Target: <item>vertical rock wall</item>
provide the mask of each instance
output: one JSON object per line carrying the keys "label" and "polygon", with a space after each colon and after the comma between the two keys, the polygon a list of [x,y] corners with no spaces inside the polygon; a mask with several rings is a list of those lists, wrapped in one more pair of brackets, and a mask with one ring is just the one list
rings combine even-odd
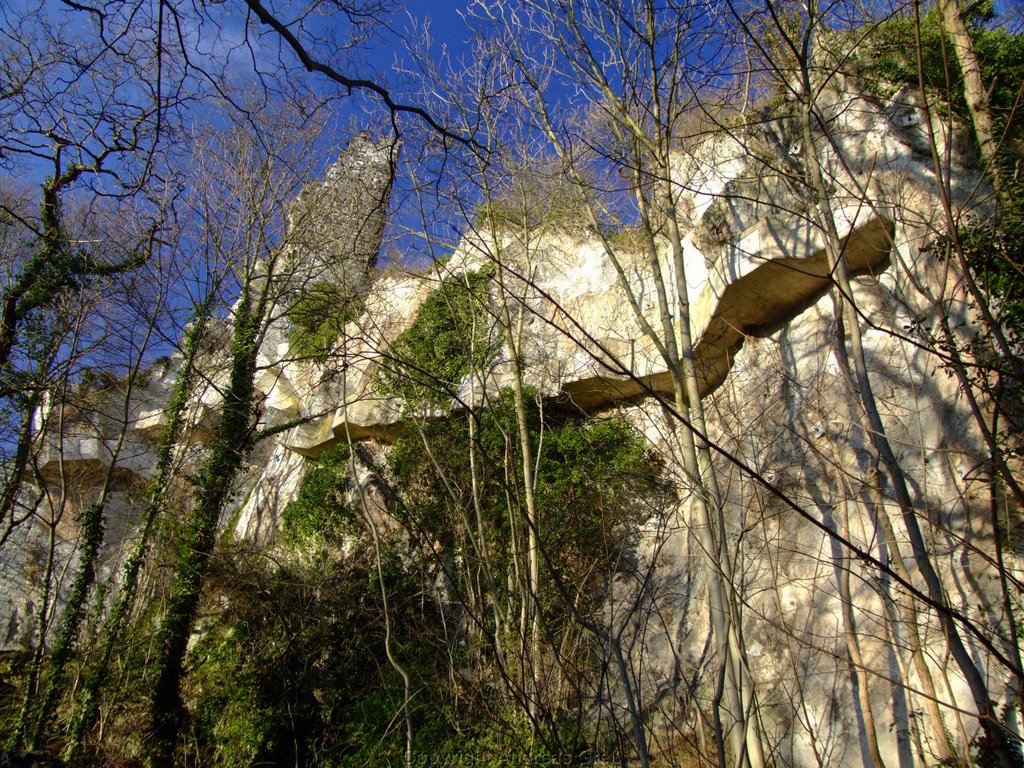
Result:
{"label": "vertical rock wall", "polygon": [[[810,149],[793,140],[789,118],[780,114],[757,133],[717,136],[679,156],[675,171],[690,229],[684,244],[697,361],[728,514],[727,535],[735,558],[742,627],[772,760],[791,765],[865,766],[866,724],[856,691],[865,679],[876,733],[893,766],[928,765],[939,751],[927,718],[920,671],[908,650],[908,622],[900,607],[908,598],[887,566],[899,552],[911,563],[901,512],[881,474],[837,351],[837,323],[820,224],[799,181],[799,157]],[[877,399],[951,604],[981,627],[997,626],[999,596],[986,513],[986,452],[976,425],[930,334],[947,315],[966,346],[973,340],[971,308],[954,271],[930,257],[925,247],[944,226],[920,112],[904,93],[882,106],[850,89],[823,97],[831,133],[816,149],[830,174],[836,225],[855,278],[853,288]],[[340,372],[289,357],[286,317],[269,328],[261,353],[262,425],[278,425],[303,416],[306,422],[261,444],[250,457],[232,522],[238,535],[269,541],[305,470],[305,459],[346,436],[385,442],[403,410],[392,396],[372,390],[378,360],[443,275],[480,270],[489,251],[503,253],[507,296],[522,324],[525,378],[549,403],[593,414],[626,412],[663,456],[666,468],[678,467],[672,424],[656,396],[671,391],[664,366],[630,310],[599,240],[583,228],[532,239],[509,230],[500,244],[467,239],[438,274],[380,279],[368,295],[364,316],[349,323],[335,350]],[[656,749],[670,758],[676,736],[707,716],[715,684],[708,630],[705,567],[687,494],[688,480],[680,474],[671,478],[680,490],[675,503],[664,503],[639,534],[634,575],[619,577],[606,607],[609,625],[625,638],[630,673]],[[390,181],[390,148],[358,136],[321,182],[306,189],[291,208],[288,292],[319,282],[360,287],[378,254]],[[964,751],[978,732],[965,682],[950,660],[934,612],[923,610],[917,631],[951,740]],[[953,164],[953,205],[968,210],[981,180],[948,128],[931,126]],[[509,383],[511,353],[506,349],[460,390],[463,402],[475,403]],[[628,280],[649,323],[658,323],[643,254],[626,255]],[[982,644],[969,646],[1003,705],[1013,703],[1002,674]],[[863,676],[854,676],[849,637],[856,636]],[[603,688],[613,710],[619,693]],[[920,588],[920,574],[911,566],[909,579]]]}

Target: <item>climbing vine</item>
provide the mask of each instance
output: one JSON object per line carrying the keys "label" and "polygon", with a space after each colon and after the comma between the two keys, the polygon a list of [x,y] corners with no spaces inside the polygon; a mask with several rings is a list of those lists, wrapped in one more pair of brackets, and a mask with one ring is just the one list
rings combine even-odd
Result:
{"label": "climbing vine", "polygon": [[295,543],[316,539],[323,539],[345,532],[353,532],[353,520],[344,495],[348,482],[346,476],[349,464],[350,452],[347,443],[341,443],[324,451],[312,464],[301,481],[297,498],[284,508],[281,518],[282,534],[287,541]]}
{"label": "climbing vine", "polygon": [[[658,467],[641,435],[626,421],[618,419],[584,421],[564,416],[544,416],[533,396],[528,419],[538,461],[537,487],[543,567],[546,577],[542,601],[549,610],[548,623],[571,621],[571,606],[564,604],[559,582],[573,585],[574,595],[587,605],[597,596],[620,565],[637,525],[652,512],[641,499],[657,497]],[[474,474],[487,545],[495,570],[503,573],[512,567],[513,526],[522,527],[521,475],[514,403],[508,390],[481,412],[411,428],[391,449],[389,461],[394,483],[404,502],[400,514],[411,529],[455,547],[471,569],[476,553],[462,550],[455,533],[475,514],[472,493]]]}
{"label": "climbing vine", "polygon": [[412,325],[398,336],[386,351],[385,358],[375,376],[375,384],[379,390],[401,396],[411,405],[444,405],[454,397],[462,379],[474,369],[480,371],[498,352],[501,346],[492,332],[487,300],[494,271],[490,265],[476,272],[449,276],[424,301]]}
{"label": "climbing vine", "polygon": [[365,308],[365,295],[355,295],[338,283],[321,281],[310,286],[297,297],[287,313],[290,324],[288,332],[289,350],[294,357],[322,363],[326,361],[338,341],[344,334],[345,326],[361,316]]}

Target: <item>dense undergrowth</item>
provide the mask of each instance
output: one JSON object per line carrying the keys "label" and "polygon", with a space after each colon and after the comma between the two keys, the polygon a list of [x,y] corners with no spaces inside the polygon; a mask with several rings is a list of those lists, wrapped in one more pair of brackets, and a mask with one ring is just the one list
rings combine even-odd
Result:
{"label": "dense undergrowth", "polygon": [[[184,761],[197,765],[315,764],[326,766],[402,765],[404,757],[402,681],[386,661],[381,578],[387,595],[393,648],[415,682],[409,708],[415,739],[415,766],[591,765],[602,753],[614,751],[618,728],[591,719],[594,692],[577,686],[547,699],[533,727],[523,715],[523,672],[501,666],[501,653],[522,644],[517,627],[496,627],[494,613],[481,595],[487,567],[500,581],[493,597],[516,612],[521,588],[510,580],[522,533],[515,468],[514,413],[508,394],[486,410],[427,425],[411,425],[387,454],[384,482],[396,506],[390,522],[374,510],[381,533],[382,567],[378,573],[359,498],[349,484],[351,454],[346,444],[327,450],[306,472],[298,497],[283,513],[284,547],[274,556],[242,548],[220,555],[209,594],[210,614],[193,652],[187,695],[192,716]],[[658,471],[641,437],[623,420],[545,419],[535,406],[530,415],[540,457],[538,495],[543,512],[544,585],[541,600],[555,665],[570,664],[600,689],[607,651],[577,620],[593,613],[616,571],[630,568],[630,539],[638,523],[653,513],[644,502],[658,486]]]}

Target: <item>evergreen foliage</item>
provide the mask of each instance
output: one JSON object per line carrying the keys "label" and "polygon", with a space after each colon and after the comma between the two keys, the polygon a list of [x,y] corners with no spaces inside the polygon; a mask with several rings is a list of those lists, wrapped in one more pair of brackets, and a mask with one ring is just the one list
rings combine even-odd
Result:
{"label": "evergreen foliage", "polygon": [[[864,53],[859,58],[861,66],[874,78],[894,84],[910,83],[919,86],[923,71],[924,85],[940,104],[952,109],[959,120],[967,121],[967,110],[963,95],[962,75],[950,45],[945,39],[938,11],[934,8],[920,16],[921,66],[919,70],[917,36],[914,19],[907,16],[896,16],[886,20],[873,29]],[[986,25],[992,18],[992,3],[970,5],[971,14],[967,19],[985,83],[990,84],[990,108],[997,132],[1004,135],[1000,155],[1005,177],[1022,183],[1017,169],[1024,160],[1024,113],[1018,103],[1020,85],[1024,80],[1024,36]]]}
{"label": "evergreen foliage", "polygon": [[[960,228],[958,238],[974,277],[980,288],[989,300],[989,307],[1000,324],[1004,327],[1019,350],[1024,342],[1024,219],[1019,208],[1010,212],[998,223],[986,222],[974,223]],[[951,238],[941,237],[928,249],[944,259],[952,245]],[[1024,204],[1024,195],[1014,196],[1014,205]]]}
{"label": "evergreen foliage", "polygon": [[320,281],[311,285],[298,296],[287,313],[290,324],[288,332],[289,348],[293,356],[321,363],[326,361],[338,341],[344,334],[345,326],[361,316],[365,308],[365,294],[354,295],[340,284],[326,281]]}
{"label": "evergreen foliage", "polygon": [[[1021,84],[1024,80],[1024,36],[988,26],[994,16],[991,2],[969,5],[967,21],[985,82],[990,85],[989,102],[995,128],[1002,138],[997,155],[1004,186],[997,220],[974,221],[961,227],[957,235],[974,277],[991,302],[997,317],[1018,341],[1024,338],[1024,172],[1024,110],[1019,102]],[[897,16],[880,23],[873,31],[861,64],[875,77],[888,82],[919,84],[923,72],[924,85],[937,101],[952,110],[958,121],[967,122],[968,116],[958,62],[944,36],[939,12],[933,8],[920,17],[920,72],[914,18]],[[942,259],[952,246],[951,237],[943,235],[928,249]]]}
{"label": "evergreen foliage", "polygon": [[347,443],[341,443],[324,451],[303,476],[297,498],[285,507],[281,516],[281,531],[286,540],[295,543],[311,540],[332,539],[342,532],[353,532],[353,521],[344,496],[348,483],[346,476],[349,468],[350,451]]}
{"label": "evergreen foliage", "polygon": [[399,335],[386,351],[386,359],[375,375],[375,384],[380,390],[401,396],[410,406],[425,405],[443,406],[451,401],[464,377],[473,370],[481,371],[499,351],[500,345],[492,333],[487,303],[494,267],[486,266],[475,272],[448,276],[423,302],[413,324]]}
{"label": "evergreen foliage", "polygon": [[[540,512],[540,542],[545,583],[542,601],[552,612],[547,621],[557,623],[572,619],[559,591],[561,584],[571,584],[574,596],[596,597],[624,561],[632,531],[650,512],[640,500],[657,487],[657,466],[649,457],[645,442],[626,421],[614,419],[585,422],[564,418],[544,420],[534,397],[529,415],[530,431],[538,455],[537,496]],[[480,507],[494,568],[501,574],[512,569],[512,525],[523,531],[520,460],[513,398],[508,390],[481,412],[411,429],[393,446],[389,459],[396,486],[402,491],[404,523],[427,539],[435,538],[458,551],[458,556],[472,562],[477,555],[457,540],[456,532],[474,517],[470,451],[474,451]],[[471,419],[475,421],[476,438],[471,437]],[[451,489],[457,489],[458,498],[451,498]],[[430,456],[424,449],[424,443],[431,445]]]}
{"label": "evergreen foliage", "polygon": [[[402,683],[393,670],[379,661],[384,657],[380,587],[376,569],[368,558],[351,557],[341,561],[274,565],[245,551],[220,555],[211,575],[211,618],[195,648],[185,693],[191,715],[179,759],[188,765],[240,768],[253,765],[312,765],[352,768],[404,765],[400,716]],[[386,587],[403,659],[413,675],[418,691],[411,707],[417,739],[415,766],[461,768],[568,765],[541,748],[531,757],[529,730],[511,713],[495,717],[496,698],[466,684],[452,685],[449,654],[434,605],[424,595],[419,574],[406,568],[391,549],[384,558]]]}
{"label": "evergreen foliage", "polygon": [[[188,761],[198,765],[311,764],[335,766],[402,765],[401,679],[384,663],[381,587],[368,542],[343,502],[350,451],[343,443],[324,452],[304,478],[298,496],[282,517],[287,541],[302,547],[312,539],[325,545],[317,561],[303,565],[288,554],[272,562],[243,551],[218,555],[212,570],[207,600],[216,604],[196,646],[185,695],[191,712]],[[509,569],[510,515],[517,515],[515,478],[506,474],[517,447],[513,401],[508,393],[483,412],[427,426],[425,435],[442,466],[432,467],[414,427],[390,450],[390,481],[401,502],[397,515],[415,550],[433,540],[441,545],[425,563],[400,556],[404,534],[384,540],[383,570],[397,652],[412,675],[417,693],[412,704],[417,766],[541,766],[593,764],[595,735],[580,729],[582,700],[552,703],[544,733],[536,740],[501,684],[485,683],[494,673],[483,649],[452,641],[451,632],[476,636],[471,624],[444,624],[436,582],[444,561],[465,563],[447,578],[459,583],[479,566],[459,532],[470,498],[451,499],[442,488],[442,475],[465,492],[469,487],[469,419],[478,419],[480,478],[488,539],[496,546],[496,566]],[[542,540],[546,555],[544,607],[550,631],[567,636],[574,623],[565,598],[576,599],[576,609],[592,610],[608,580],[620,566],[636,522],[648,514],[639,497],[657,483],[657,469],[642,438],[624,421],[544,420],[536,407],[529,416],[541,452],[539,493],[544,513]],[[362,542],[341,559],[330,552],[345,538]],[[457,666],[472,668],[479,679],[451,680]],[[560,595],[557,580],[571,585],[572,595]],[[587,652],[574,663],[594,664],[597,660]]]}
{"label": "evergreen foliage", "polygon": [[[189,763],[214,766],[288,765],[358,766],[399,764],[403,746],[395,722],[400,685],[378,660],[384,657],[380,589],[376,570],[369,558],[354,556],[343,561],[321,561],[304,566],[289,560],[277,566],[244,551],[220,557],[211,578],[210,600],[219,602],[214,618],[193,653],[194,664],[186,693],[192,707]],[[433,649],[435,659],[443,658],[435,644],[432,611],[420,612],[419,588],[394,555],[386,558],[385,577],[392,607],[409,648]],[[426,700],[418,713],[430,712]]]}

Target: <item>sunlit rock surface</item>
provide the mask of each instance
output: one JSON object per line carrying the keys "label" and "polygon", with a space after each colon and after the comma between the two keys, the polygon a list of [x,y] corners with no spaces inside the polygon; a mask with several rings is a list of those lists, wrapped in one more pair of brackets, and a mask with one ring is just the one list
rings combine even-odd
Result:
{"label": "sunlit rock surface", "polygon": [[[944,224],[921,113],[905,91],[881,107],[851,90],[824,98],[833,141],[817,147],[835,188],[830,214],[812,205],[773,167],[796,172],[806,151],[783,116],[747,130],[713,136],[677,157],[685,274],[697,371],[728,511],[746,643],[773,757],[783,764],[864,766],[864,728],[855,708],[839,584],[848,581],[879,739],[893,764],[906,768],[933,754],[927,729],[913,732],[920,704],[902,690],[918,686],[892,611],[898,590],[877,563],[888,563],[894,545],[909,551],[899,511],[888,492],[872,499],[862,479],[873,471],[874,455],[836,355],[837,327],[821,217],[831,215],[849,266],[876,396],[954,606],[979,622],[997,621],[997,595],[985,514],[985,449],[955,382],[916,333],[926,333],[943,310],[961,334],[971,333],[969,305],[950,271],[920,250]],[[341,440],[386,445],[408,414],[402,400],[376,389],[374,375],[395,338],[413,323],[420,305],[445,277],[483,269],[500,253],[507,301],[521,331],[525,382],[552,404],[594,415],[618,409],[639,428],[671,469],[677,447],[657,394],[671,400],[672,384],[662,355],[642,327],[661,328],[645,252],[618,251],[634,305],[596,233],[576,232],[502,233],[497,243],[469,234],[445,263],[423,274],[386,273],[371,284],[362,317],[349,323],[326,366],[291,359],[285,319],[269,330],[260,358],[261,427],[283,427],[253,452],[226,526],[255,541],[271,541],[310,459]],[[607,620],[628,647],[628,661],[655,748],[677,728],[691,727],[711,688],[704,558],[696,542],[684,477],[676,477],[681,497],[647,521],[634,556],[642,579],[620,578],[607,604]],[[144,481],[174,364],[138,397],[120,453],[113,451],[107,421],[84,423],[69,441],[49,447],[44,472],[79,465],[100,476],[117,454],[117,472]],[[346,279],[353,263],[362,271],[374,263],[380,238],[372,232],[365,247],[357,234],[378,212],[359,214],[343,199],[321,211],[314,200],[334,182],[363,171],[342,168],[298,199],[291,216],[312,219],[309,279]],[[477,406],[511,382],[510,352],[506,348],[463,381],[449,408],[422,415],[443,419],[448,411]],[[940,627],[925,620],[921,631],[943,703],[971,701],[961,676],[947,661]],[[954,158],[953,205],[969,208],[980,179],[947,127],[934,123],[940,153]],[[215,426],[217,398],[212,388],[194,399],[191,438],[198,451]],[[953,738],[972,737],[977,724],[948,709]],[[666,284],[675,285],[676,269],[666,242],[659,254]],[[357,235],[331,236],[331,220],[356,220]],[[875,520],[878,509],[890,517],[895,541],[888,541]],[[851,542],[863,556],[852,556],[831,533]],[[354,260],[331,261],[336,252],[352,252]],[[626,716],[614,690],[610,707]],[[383,189],[371,173],[371,190]]]}

